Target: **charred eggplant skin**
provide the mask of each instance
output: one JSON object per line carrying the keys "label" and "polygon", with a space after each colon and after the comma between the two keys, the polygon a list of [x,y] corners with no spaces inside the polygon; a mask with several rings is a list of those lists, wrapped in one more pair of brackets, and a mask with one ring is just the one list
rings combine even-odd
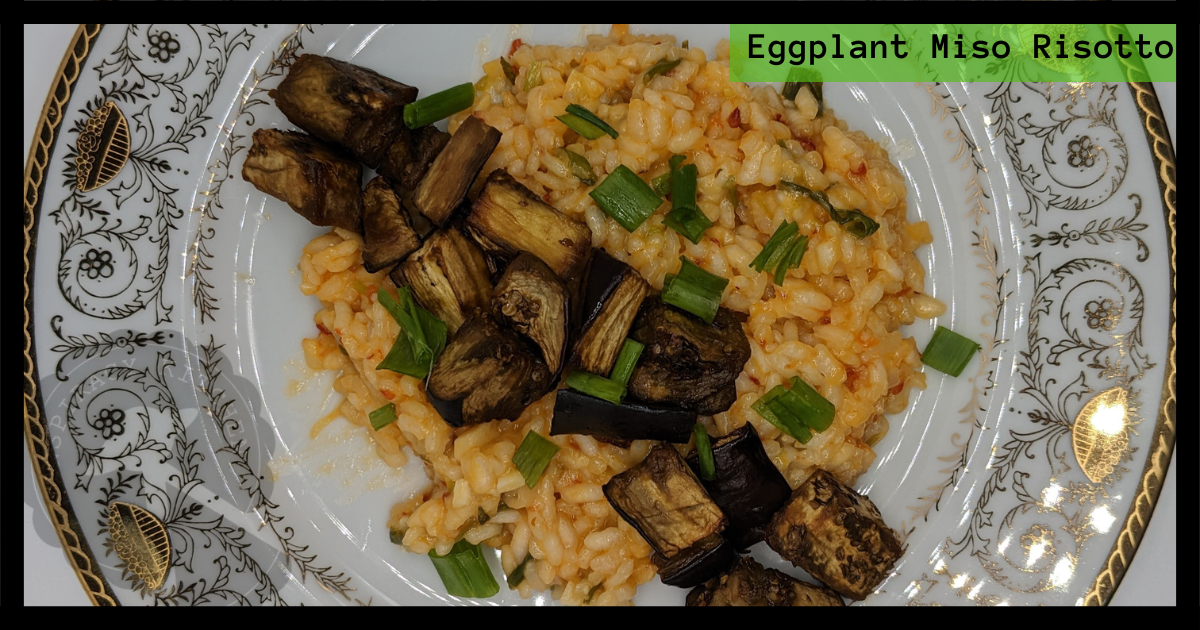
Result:
{"label": "charred eggplant skin", "polygon": [[766,540],[771,548],[788,560],[845,597],[861,601],[883,582],[903,551],[898,535],[885,524],[878,510],[871,501],[840,482],[827,471],[819,470],[796,489],[786,504],[777,512],[768,526]]}
{"label": "charred eggplant skin", "polygon": [[404,130],[403,107],[417,98],[418,89],[393,80],[365,68],[324,56],[305,54],[295,60],[280,85],[269,92],[278,107],[293,124],[325,141],[342,146],[357,159],[374,168],[379,164],[392,142]]}
{"label": "charred eggplant skin", "polygon": [[730,571],[695,588],[688,595],[686,601],[688,606],[845,606],[838,594],[830,589],[804,582],[777,570],[765,568],[751,557],[744,556],[737,559]]}
{"label": "charred eggplant skin", "polygon": [[687,548],[669,560],[656,554],[652,556],[652,560],[659,572],[660,579],[664,584],[681,588],[691,588],[727,570],[733,563],[737,557],[732,544],[719,534],[713,534]]}
{"label": "charred eggplant skin", "polygon": [[[730,522],[723,534],[739,550],[747,549],[763,539],[765,527],[777,510],[790,498],[792,491],[786,480],[767,454],[757,431],[752,424],[748,423],[728,434],[713,441],[712,447],[716,476],[714,480],[701,480],[709,494]],[[687,460],[694,472],[700,469],[694,452]]]}
{"label": "charred eggplant skin", "polygon": [[242,169],[242,177],[261,191],[284,201],[295,211],[314,225],[326,227],[332,226],[360,233],[362,229],[361,165],[347,158],[333,148],[303,133],[279,131],[272,129],[258,129],[253,133],[252,142]]}
{"label": "charred eggplant skin", "polygon": [[649,405],[627,401],[619,405],[569,389],[562,389],[557,394],[550,435],[581,434],[612,440],[624,440],[645,439],[684,444],[689,441],[696,418],[696,412],[681,409]]}
{"label": "charred eggplant skin", "polygon": [[561,279],[541,260],[528,252],[522,252],[509,265],[496,285],[492,300],[493,316],[528,338],[541,349],[543,358],[552,374],[557,374],[563,365],[568,338],[569,321],[568,315],[569,309],[567,288]]}
{"label": "charred eggplant skin", "polygon": [[653,298],[645,300],[630,337],[647,346],[629,382],[629,393],[639,400],[662,404],[673,404],[709,415],[726,411],[733,401],[727,395],[727,388],[734,384],[750,355],[748,338],[734,313],[723,307],[719,309],[712,324],[707,324],[691,315]]}
{"label": "charred eggplant skin", "polygon": [[417,302],[447,324],[448,329],[452,334],[474,313],[488,308],[493,292],[486,263],[482,251],[469,239],[453,228],[430,234],[420,249],[410,255],[391,272],[391,277],[396,286],[409,286]]}
{"label": "charred eggplant skin", "polygon": [[602,250],[596,250],[593,254],[582,299],[582,329],[572,352],[572,362],[582,370],[590,373],[606,375],[612,370],[621,347],[627,337],[643,301],[650,289],[648,283],[630,266],[613,258]]}
{"label": "charred eggplant skin", "polygon": [[412,205],[435,225],[444,226],[463,203],[472,184],[501,138],[500,132],[473,116],[469,116],[452,136],[434,160],[414,190],[411,199]]}
{"label": "charred eggplant skin", "polygon": [[649,542],[658,554],[669,560],[697,542],[724,529],[726,520],[718,507],[710,499],[700,483],[674,447],[660,442],[652,448],[646,458],[636,466],[613,477],[603,486],[603,492],[614,509]]}
{"label": "charred eggplant skin", "polygon": [[431,125],[409,131],[406,126],[392,143],[378,168],[379,173],[386,177],[402,190],[411,192],[424,176],[437,156],[450,140],[451,135]]}
{"label": "charred eggplant skin", "polygon": [[528,406],[548,392],[552,386],[550,373],[536,350],[515,333],[499,326],[486,314],[477,314],[466,321],[452,337],[446,347],[434,362],[426,384],[427,396],[446,422],[452,426],[474,425],[495,420],[516,420]]}
{"label": "charred eggplant skin", "polygon": [[421,246],[421,240],[412,226],[408,213],[403,208],[399,197],[383,177],[376,177],[369,182],[363,193],[363,234],[364,238],[363,261],[365,269],[371,273],[392,267]]}

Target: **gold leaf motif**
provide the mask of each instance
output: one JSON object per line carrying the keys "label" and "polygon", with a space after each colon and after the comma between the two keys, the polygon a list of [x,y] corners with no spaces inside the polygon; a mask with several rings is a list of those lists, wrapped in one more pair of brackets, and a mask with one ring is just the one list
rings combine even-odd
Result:
{"label": "gold leaf motif", "polygon": [[1095,483],[1110,475],[1128,446],[1129,438],[1126,430],[1128,415],[1126,402],[1127,392],[1123,387],[1114,387],[1098,394],[1085,405],[1078,415],[1072,428],[1072,442],[1077,460],[1088,479]]}
{"label": "gold leaf motif", "polygon": [[152,590],[157,589],[165,580],[170,564],[171,551],[168,532],[160,520],[147,510],[138,506],[122,502],[113,502],[109,504],[110,522],[110,533],[117,556]]}
{"label": "gold leaf motif", "polygon": [[94,190],[110,182],[127,162],[130,150],[130,135],[127,121],[115,103],[108,101],[94,111],[78,138],[78,153],[76,157],[76,185],[79,190],[85,192]]}

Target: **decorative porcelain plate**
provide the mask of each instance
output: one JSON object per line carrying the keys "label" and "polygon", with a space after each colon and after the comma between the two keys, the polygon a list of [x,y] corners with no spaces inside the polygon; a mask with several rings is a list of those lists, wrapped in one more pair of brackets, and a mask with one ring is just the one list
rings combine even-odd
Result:
{"label": "decorative porcelain plate", "polygon": [[[430,92],[479,77],[481,63],[499,56],[516,36],[528,42],[572,44],[607,27],[194,25],[144,24],[82,27],[52,88],[26,169],[25,428],[38,482],[68,556],[93,601],[106,604],[451,603],[427,557],[406,552],[388,539],[388,509],[425,483],[419,463],[394,470],[375,457],[364,433],[337,421],[312,439],[309,430],[336,403],[329,382],[302,381],[301,339],[311,335],[317,300],[300,294],[296,266],[301,247],[322,231],[239,177],[253,129],[288,124],[267,96],[299,53],[314,52],[362,64]],[[824,97],[840,116],[884,145],[908,180],[910,219],[929,222],[935,242],[917,252],[929,273],[930,292],[950,307],[936,322],[981,342],[981,359],[956,380],[934,371],[877,448],[877,462],[857,483],[905,539],[907,552],[867,604],[1094,604],[1106,602],[1120,580],[1150,516],[1175,442],[1175,161],[1150,84],[1023,84],[1019,59],[1011,61],[1013,82],[998,84],[826,84]],[[634,31],[671,33],[711,52],[728,31],[724,26],[648,25]],[[682,604],[685,592],[653,581],[641,587],[635,602]],[[905,330],[924,348],[934,323],[922,320]],[[504,587],[496,598],[461,603],[530,603]],[[797,572],[760,545],[754,554],[770,566]]]}

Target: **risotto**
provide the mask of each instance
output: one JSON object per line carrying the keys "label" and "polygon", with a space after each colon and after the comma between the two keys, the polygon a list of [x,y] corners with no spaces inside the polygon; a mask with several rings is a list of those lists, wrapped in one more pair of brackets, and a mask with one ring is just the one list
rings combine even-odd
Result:
{"label": "risotto", "polygon": [[[728,42],[721,43],[713,60],[701,49],[680,47],[672,36],[635,36],[619,25],[607,36],[589,36],[586,46],[566,47],[517,44],[509,59],[517,77],[509,82],[498,59],[484,64],[473,107],[450,119],[451,133],[469,116],[476,116],[503,134],[482,173],[503,169],[566,215],[587,222],[595,246],[636,268],[656,290],[679,268],[681,254],[729,282],[721,304],[744,315],[752,355],[736,382],[737,399],[729,411],[701,419],[715,437],[753,422],[771,459],[794,489],[819,468],[850,484],[873,463],[872,445],[888,430],[885,415],[906,408],[909,390],[926,386],[917,346],[898,327],[943,313],[944,305],[923,293],[925,272],[913,251],[932,240],[927,224],[907,221],[904,180],[881,147],[837,118],[829,108],[818,117],[818,103],[807,87],[786,101],[776,89],[729,82]],[[378,287],[396,293],[386,272],[368,273],[362,263],[362,238],[336,228],[305,245],[300,262],[302,291],[321,300],[315,321],[320,334],[302,342],[309,367],[340,371],[333,387],[344,396],[338,412],[371,435],[380,458],[397,467],[412,453],[424,460],[432,484],[422,493],[392,508],[389,523],[409,552],[446,554],[460,538],[499,549],[505,575],[530,555],[520,596],[547,590],[563,604],[625,604],[655,575],[650,545],[612,509],[601,489],[609,478],[639,463],[650,449],[644,440],[623,449],[580,434],[547,437],[561,448],[534,488],[529,488],[511,460],[527,431],[548,436],[556,393],[549,393],[512,422],[493,422],[457,429],[448,426],[427,402],[422,381],[377,368],[401,330],[376,297]],[[598,207],[559,149],[584,155],[599,177],[623,164],[647,180],[669,171],[668,157],[684,154],[698,168],[698,206],[713,223],[696,245],[663,226],[666,205],[630,234]],[[837,407],[833,426],[802,445],[759,416],[750,406],[768,390],[798,375]],[[784,220],[796,222],[809,240],[807,254],[780,287],[749,265]],[[880,224],[874,235],[858,241],[809,198],[775,188],[784,179],[828,194],[835,207],[859,209]],[[583,140],[555,119],[572,102],[587,107],[617,129],[620,137]],[[367,413],[389,402],[396,404],[397,421],[375,431]],[[643,72],[669,53],[683,62],[644,84]]]}

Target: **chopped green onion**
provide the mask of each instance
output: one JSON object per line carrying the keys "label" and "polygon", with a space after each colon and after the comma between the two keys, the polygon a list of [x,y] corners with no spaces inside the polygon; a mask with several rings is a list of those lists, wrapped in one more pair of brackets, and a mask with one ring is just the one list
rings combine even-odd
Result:
{"label": "chopped green onion", "polygon": [[623,386],[627,386],[633,370],[644,349],[644,345],[632,339],[627,338],[622,345],[615,364],[610,376],[610,380],[617,382]]}
{"label": "chopped green onion", "polygon": [[698,244],[701,236],[713,223],[700,211],[696,202],[696,190],[697,166],[690,164],[672,172],[670,180],[672,192],[671,196],[672,210],[665,218],[664,224],[682,235],[694,244]]}
{"label": "chopped green onion", "polygon": [[835,407],[817,391],[798,377],[792,377],[790,390],[775,400],[780,403],[814,432],[822,432],[831,425],[835,414]]}
{"label": "chopped green onion", "polygon": [[583,601],[583,604],[590,604],[594,596],[603,586],[603,581],[601,583],[594,585],[589,591],[586,597]]}
{"label": "chopped green onion", "polygon": [[937,370],[954,377],[959,376],[974,354],[982,348],[979,344],[950,330],[939,325],[922,355],[922,362],[927,365]]}
{"label": "chopped green onion", "polygon": [[624,384],[602,376],[580,371],[574,371],[563,381],[566,385],[585,394],[611,402],[615,404],[620,404],[625,395],[626,388]]}
{"label": "chopped green onion", "polygon": [[713,223],[697,208],[683,207],[672,210],[664,219],[664,224],[686,238],[694,244],[698,244],[702,235]]}
{"label": "chopped green onion", "polygon": [[663,58],[643,74],[643,85],[650,83],[653,78],[657,76],[671,71],[682,62],[682,58],[671,61]]}
{"label": "chopped green onion", "polygon": [[566,109],[566,114],[572,114],[588,122],[606,133],[614,139],[618,137],[618,132],[601,119],[594,113],[587,109],[575,104],[569,104]]}
{"label": "chopped green onion", "polygon": [[364,295],[367,293],[367,287],[361,281],[355,280],[352,284],[352,288],[357,292]]}
{"label": "chopped green onion", "polygon": [[447,335],[446,325],[426,310],[414,302],[409,287],[405,286],[399,290],[400,301],[398,304],[382,287],[377,294],[379,303],[385,307],[400,326],[401,331],[389,353],[376,369],[385,369],[423,379],[427,376],[435,359],[445,346]]}
{"label": "chopped green onion", "polygon": [[555,443],[543,437],[534,431],[529,431],[512,458],[512,462],[525,479],[526,485],[530,488],[534,488],[546,468],[559,449]]}
{"label": "chopped green onion", "polygon": [[651,186],[655,193],[662,197],[664,197],[670,193],[670,181],[672,172],[668,171],[668,172],[653,178],[651,182]]}
{"label": "chopped green onion", "polygon": [[557,119],[569,128],[588,140],[594,140],[605,134],[604,131],[580,117],[572,114],[565,114],[557,117]]}
{"label": "chopped green onion", "polygon": [[531,554],[527,554],[524,560],[511,572],[507,578],[507,584],[510,589],[514,589],[518,588],[525,578],[525,574],[526,568],[533,558]]}
{"label": "chopped green onion", "polygon": [[339,343],[338,345],[339,351],[344,355],[349,357],[348,353],[343,346]]}
{"label": "chopped green onion", "polygon": [[540,61],[536,61],[526,68],[526,77],[524,85],[524,91],[528,92],[542,84],[541,70],[544,64]]}
{"label": "chopped green onion", "polygon": [[459,540],[445,557],[437,555],[436,550],[430,550],[428,554],[449,595],[457,597],[478,598],[490,597],[499,593],[499,588],[478,544],[472,545],[465,540]]}
{"label": "chopped green onion", "polygon": [[798,267],[805,251],[808,241],[808,236],[800,235],[794,238],[787,252],[784,256],[778,263],[775,269],[773,280],[775,284],[779,285],[783,284],[788,270]]}
{"label": "chopped green onion", "polygon": [[589,161],[583,156],[570,150],[564,149],[573,173],[580,181],[587,185],[594,185],[596,181],[596,176]]}
{"label": "chopped green onion", "polygon": [[465,83],[420,99],[405,106],[403,113],[404,123],[411,129],[416,129],[433,123],[472,106],[474,102],[475,92],[473,84]]}
{"label": "chopped green onion", "polygon": [[[819,81],[822,77],[818,71],[809,68],[793,67],[788,76],[788,80],[785,84],[782,93],[783,97],[789,100],[794,100],[800,89],[805,86],[809,87],[810,91],[818,103],[818,116],[823,115],[823,83]],[[816,81],[806,81],[802,79],[819,79]]]}
{"label": "chopped green onion", "polygon": [[620,165],[599,184],[589,194],[605,212],[619,223],[629,232],[635,231],[658,207],[663,201],[648,184],[626,166]]}
{"label": "chopped green onion", "polygon": [[668,162],[671,173],[680,168],[680,166],[686,160],[686,156],[680,155],[672,155]]}
{"label": "chopped green onion", "polygon": [[510,83],[514,83],[517,75],[510,62],[508,62],[505,58],[501,57],[499,60],[504,74],[506,78]]}
{"label": "chopped green onion", "polygon": [[719,307],[723,291],[730,281],[710,273],[681,256],[682,266],[678,274],[668,274],[663,289],[661,298],[664,302],[674,305],[699,317],[707,323],[711,325]]}
{"label": "chopped green onion", "polygon": [[369,418],[371,426],[377,431],[397,420],[395,403],[389,403],[374,410],[369,413]]}
{"label": "chopped green onion", "polygon": [[736,180],[731,176],[725,183],[725,188],[727,189],[731,203],[736,207],[738,204],[738,197]]}
{"label": "chopped green onion", "polygon": [[389,528],[389,539],[392,544],[399,545],[403,545],[403,537],[404,533],[396,528]]}
{"label": "chopped green onion", "polygon": [[477,520],[480,525],[485,524],[491,518],[481,506],[477,508]]}
{"label": "chopped green onion", "polygon": [[697,423],[694,427],[693,431],[695,438],[701,479],[709,481],[716,479],[715,465],[710,440],[705,427],[702,423]]}
{"label": "chopped green onion", "polygon": [[857,239],[861,239],[871,235],[879,228],[879,224],[858,210],[839,210],[834,208],[825,193],[820,191],[813,191],[797,184],[781,179],[780,186],[793,192],[797,192],[809,198],[826,210],[834,221],[842,225],[845,230]]}
{"label": "chopped green onion", "polygon": [[799,229],[798,223],[794,223],[784,220],[775,231],[758,255],[750,262],[750,267],[760,272],[769,269],[773,269],[785,255]]}
{"label": "chopped green onion", "polygon": [[689,40],[684,39],[681,45],[681,47],[685,50],[689,48]]}
{"label": "chopped green onion", "polygon": [[782,385],[776,385],[751,406],[757,413],[777,428],[801,443],[807,443],[811,438],[811,433],[806,426],[776,400],[780,396],[787,393],[787,389]]}

